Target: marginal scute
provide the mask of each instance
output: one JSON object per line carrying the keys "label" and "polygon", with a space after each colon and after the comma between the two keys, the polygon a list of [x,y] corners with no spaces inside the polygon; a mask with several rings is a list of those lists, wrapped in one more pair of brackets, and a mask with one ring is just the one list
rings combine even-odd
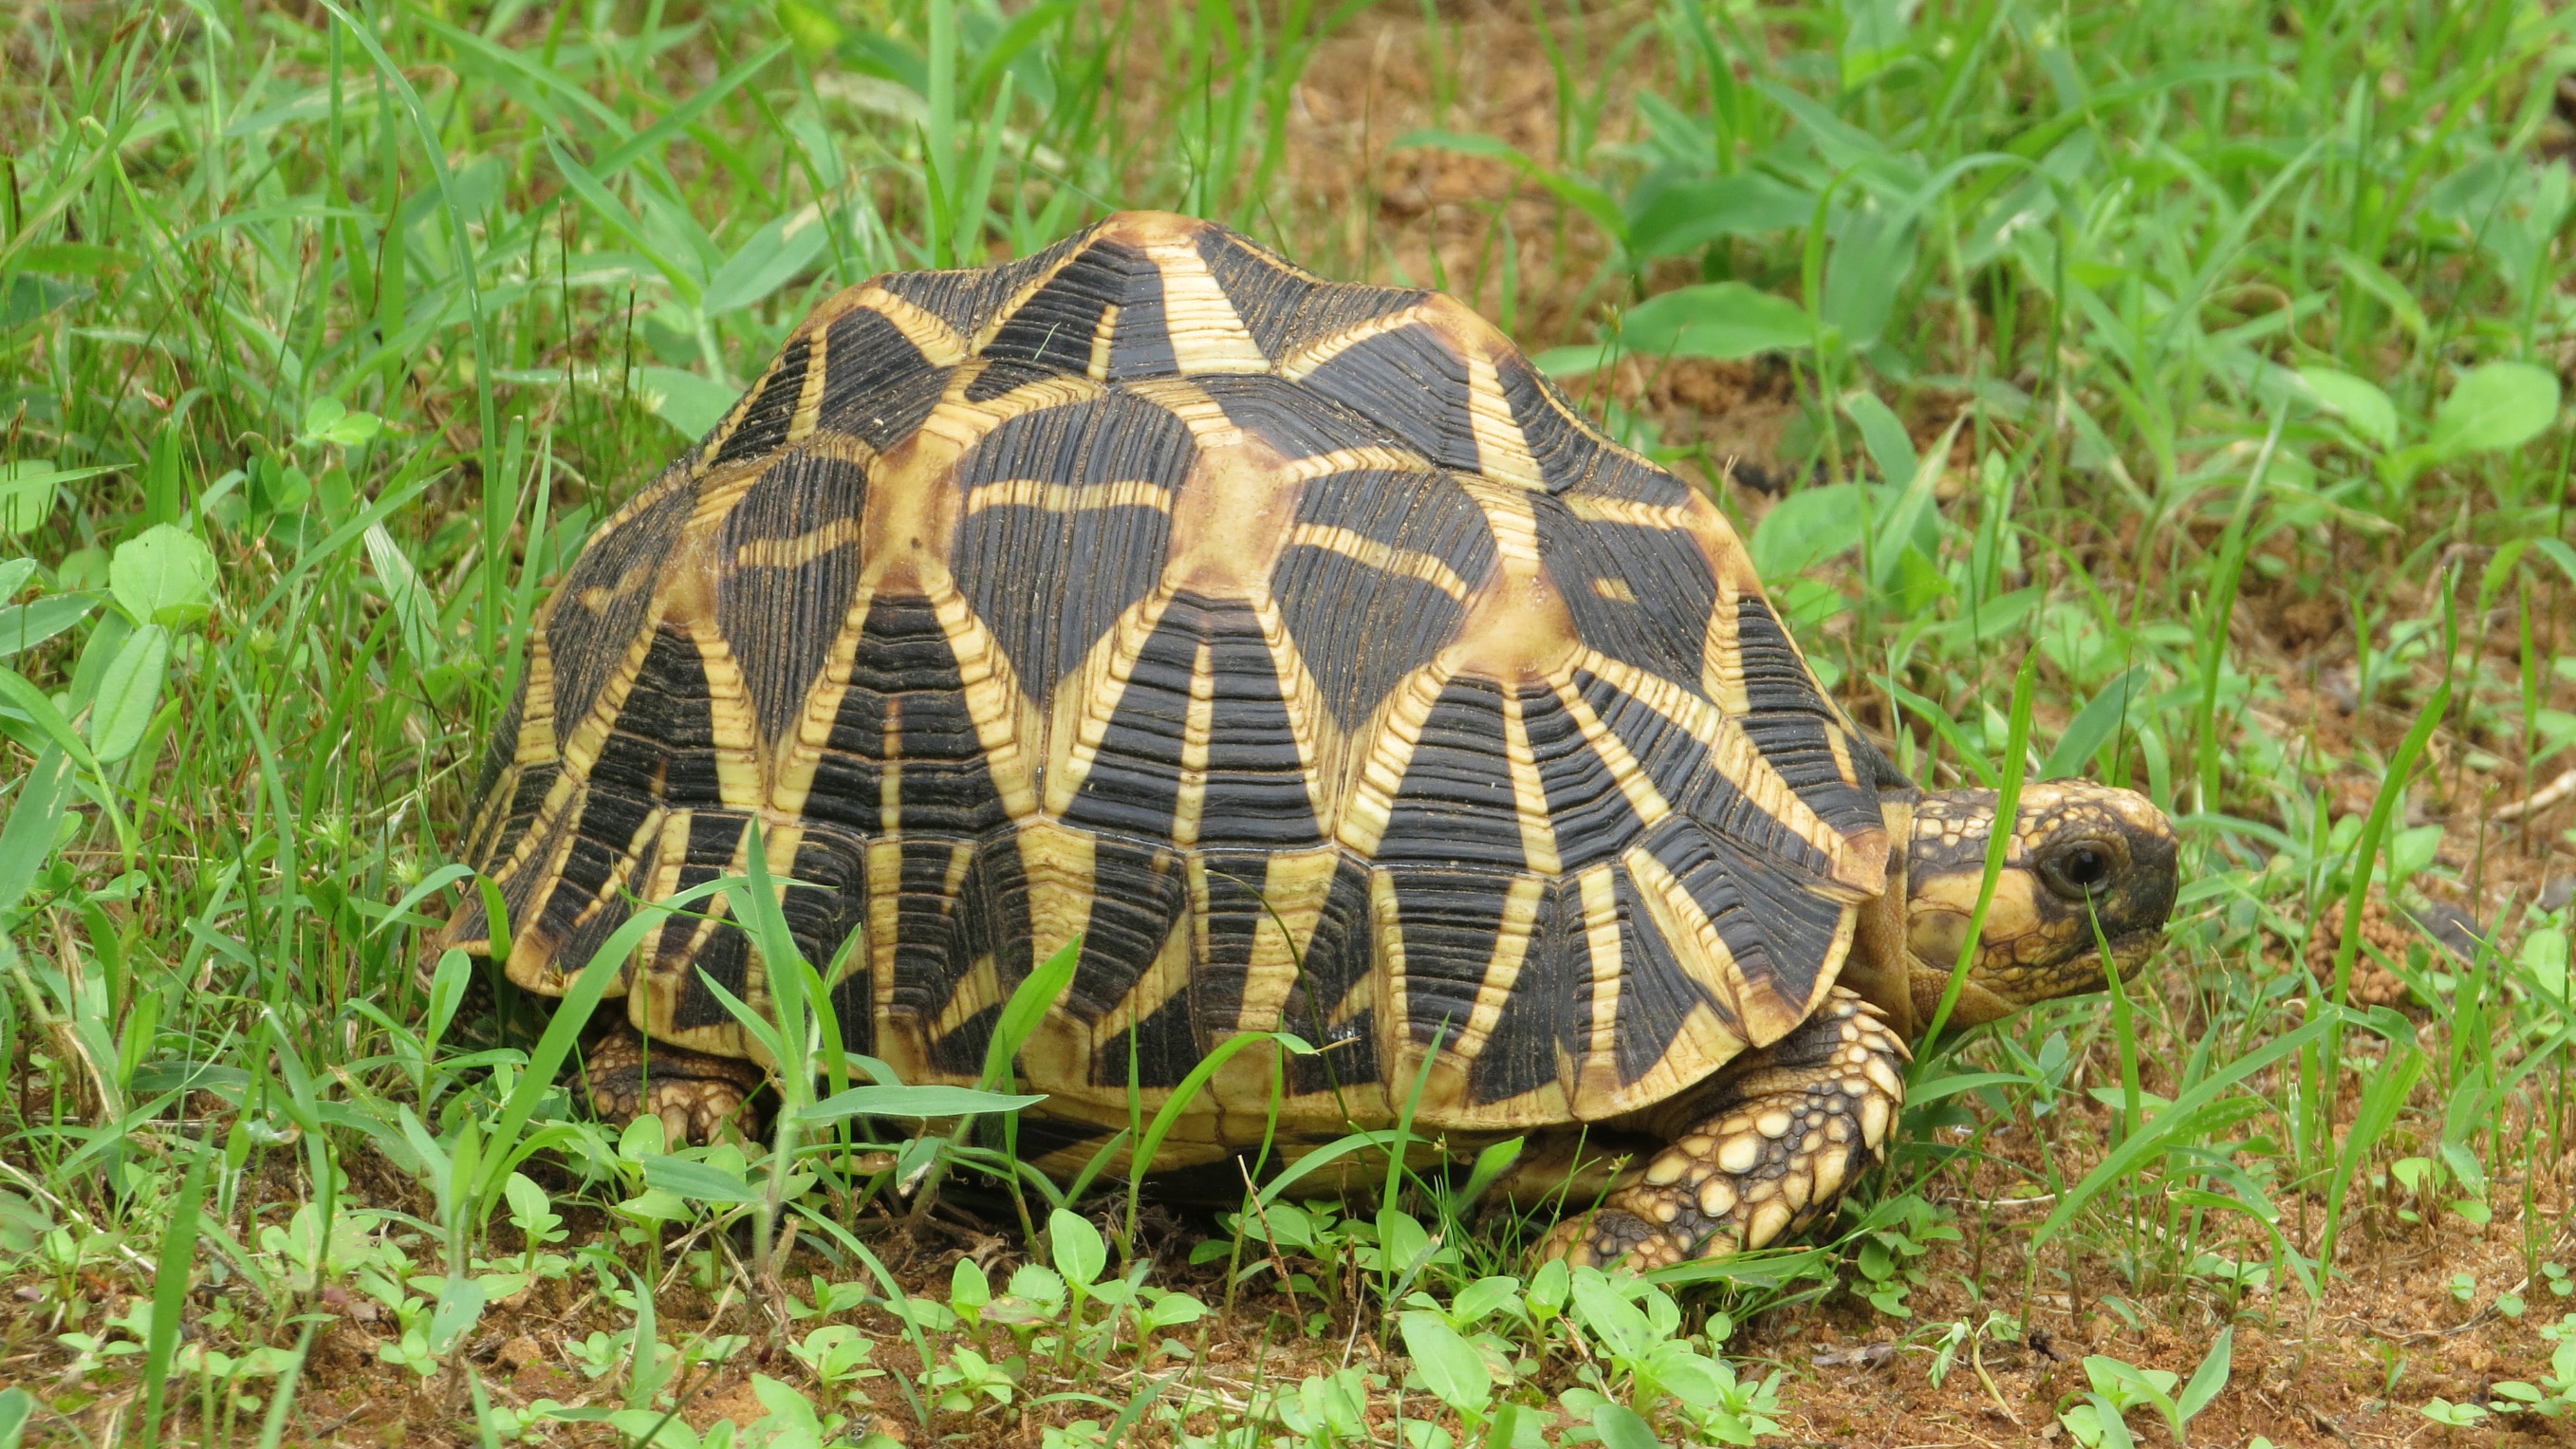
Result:
{"label": "marginal scute", "polygon": [[[1105,1138],[1237,1032],[1287,1030],[1320,1050],[1281,1059],[1248,1050],[1211,1081],[1173,1138],[1202,1154],[1256,1139],[1283,1078],[1279,1120],[1307,1133],[1413,1107],[1426,1130],[1605,1122],[1696,1090],[1731,1058],[1806,1021],[1835,985],[1859,902],[1884,886],[1887,839],[1878,796],[1902,779],[1825,696],[1762,594],[1740,539],[1698,490],[1605,437],[1494,328],[1456,301],[1417,291],[1330,284],[1207,222],[1131,212],[1001,267],[881,276],[819,306],[713,434],[599,530],[535,630],[522,687],[480,777],[467,850],[502,887],[512,979],[557,994],[636,906],[744,870],[755,837],[769,856],[794,950],[820,969],[843,1037],[916,1081],[978,1081],[1003,1003],[1051,951],[1080,936],[1074,983],[1022,1050],[1022,1077],[1067,1124],[1064,1151]],[[689,1049],[742,1057],[755,1050],[717,990],[762,1007],[772,967],[720,901],[662,924],[612,989],[641,1031]],[[1884,1138],[1886,1066],[1872,1048],[1833,1072],[1866,1090],[1817,1124],[1751,1118],[1682,1155],[1668,1185],[1750,1243],[1778,1229],[1710,1168],[1777,1138],[1801,1155],[1788,1197],[1830,1196],[1843,1137]],[[450,926],[451,943],[499,951],[475,901]]]}

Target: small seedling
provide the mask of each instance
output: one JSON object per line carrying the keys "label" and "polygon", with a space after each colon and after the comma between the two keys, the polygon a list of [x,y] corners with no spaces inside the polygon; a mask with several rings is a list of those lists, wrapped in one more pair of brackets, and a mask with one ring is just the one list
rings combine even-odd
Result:
{"label": "small seedling", "polygon": [[2233,1326],[2222,1329],[2188,1384],[2177,1394],[2178,1376],[2169,1371],[2141,1368],[2104,1355],[2089,1355],[2083,1362],[2092,1389],[2083,1402],[2060,1408],[2059,1421],[2084,1449],[2125,1449],[2134,1442],[2123,1417],[2131,1408],[2152,1407],[2165,1422],[2178,1445],[2188,1446],[2187,1425],[2226,1387],[2231,1371]]}

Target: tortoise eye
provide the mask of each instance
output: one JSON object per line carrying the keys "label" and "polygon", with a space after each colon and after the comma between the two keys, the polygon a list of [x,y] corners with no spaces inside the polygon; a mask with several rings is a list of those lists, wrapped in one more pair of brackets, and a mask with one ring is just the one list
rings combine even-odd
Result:
{"label": "tortoise eye", "polygon": [[2042,853],[2038,865],[2042,881],[2053,893],[2070,900],[2081,901],[2107,888],[2120,863],[2118,848],[2111,843],[2093,839],[2079,839],[2047,847]]}

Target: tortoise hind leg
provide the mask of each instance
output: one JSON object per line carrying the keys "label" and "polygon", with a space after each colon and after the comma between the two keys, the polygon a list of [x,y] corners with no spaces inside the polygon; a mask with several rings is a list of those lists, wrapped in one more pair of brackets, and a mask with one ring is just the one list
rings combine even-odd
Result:
{"label": "tortoise hind leg", "polygon": [[1876,1163],[1903,1100],[1905,1047],[1871,1004],[1838,987],[1807,1021],[1771,1046],[1741,1055],[1718,1085],[1713,1111],[1640,1170],[1629,1172],[1592,1217],[1559,1225],[1541,1252],[1604,1267],[1621,1260],[1638,1271],[1761,1247],[1826,1215],[1847,1183]]}
{"label": "tortoise hind leg", "polygon": [[632,1026],[620,1024],[587,1051],[584,1068],[585,1084],[595,1113],[619,1127],[649,1113],[663,1120],[669,1145],[708,1144],[728,1135],[739,1135],[747,1119],[746,1100],[765,1080],[761,1069],[751,1061],[696,1052],[662,1043],[649,1044]]}

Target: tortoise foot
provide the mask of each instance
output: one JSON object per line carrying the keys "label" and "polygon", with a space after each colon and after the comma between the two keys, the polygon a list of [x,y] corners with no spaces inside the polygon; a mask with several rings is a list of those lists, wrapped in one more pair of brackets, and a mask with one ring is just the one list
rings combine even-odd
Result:
{"label": "tortoise foot", "polygon": [[1641,1271],[1763,1247],[1829,1214],[1845,1185],[1876,1163],[1903,1101],[1905,1047],[1873,1006],[1839,987],[1809,1020],[1778,1042],[1740,1057],[1715,1098],[1716,1110],[1640,1169],[1627,1174],[1591,1218],[1561,1224],[1542,1247],[1542,1256],[1606,1266],[1616,1263]]}
{"label": "tortoise foot", "polygon": [[603,1119],[620,1127],[648,1114],[663,1121],[669,1146],[700,1145],[741,1136],[748,1121],[747,1099],[764,1081],[762,1070],[748,1060],[700,1053],[662,1043],[649,1044],[632,1028],[620,1027],[592,1047],[586,1056],[585,1084],[594,1110]]}

